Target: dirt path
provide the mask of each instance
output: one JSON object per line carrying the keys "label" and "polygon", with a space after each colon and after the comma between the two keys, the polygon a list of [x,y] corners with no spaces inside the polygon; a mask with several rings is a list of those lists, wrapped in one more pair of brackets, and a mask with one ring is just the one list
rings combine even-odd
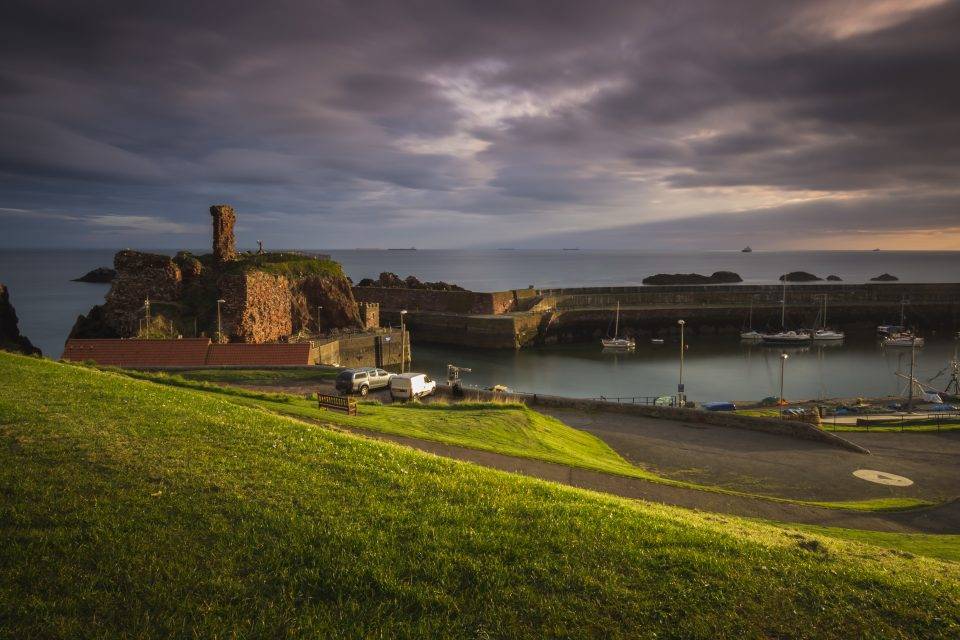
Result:
{"label": "dirt path", "polygon": [[892,513],[864,513],[792,504],[670,486],[635,478],[630,478],[541,461],[510,456],[403,436],[398,436],[362,429],[351,428],[343,430],[374,439],[392,442],[441,456],[474,463],[483,466],[624,497],[738,516],[762,518],[775,521],[894,532],[960,533],[960,502],[956,501],[931,509]]}

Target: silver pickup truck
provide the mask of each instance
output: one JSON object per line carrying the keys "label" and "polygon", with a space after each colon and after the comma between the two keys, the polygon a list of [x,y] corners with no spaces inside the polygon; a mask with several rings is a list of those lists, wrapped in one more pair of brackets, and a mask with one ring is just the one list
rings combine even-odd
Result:
{"label": "silver pickup truck", "polygon": [[388,387],[393,374],[381,369],[370,367],[347,369],[339,373],[335,382],[336,389],[341,392],[347,394],[357,393],[362,396],[366,396],[369,391]]}

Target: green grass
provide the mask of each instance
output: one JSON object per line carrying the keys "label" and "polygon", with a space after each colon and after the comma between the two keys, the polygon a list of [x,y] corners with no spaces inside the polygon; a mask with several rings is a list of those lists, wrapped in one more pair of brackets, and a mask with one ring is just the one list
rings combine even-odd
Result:
{"label": "green grass", "polygon": [[239,405],[229,397],[140,381],[114,374],[0,353],[0,637],[249,637],[508,638],[579,637],[628,638],[955,638],[960,632],[960,568],[954,564],[731,518],[627,501],[477,467],[343,434]]}
{"label": "green grass", "polygon": [[784,525],[784,527],[810,533],[814,533],[840,539],[864,543],[897,551],[955,562],[960,562],[960,535],[942,535],[936,534],[883,532],[799,524]]}
{"label": "green grass", "polygon": [[310,369],[220,369],[211,368],[177,372],[176,375],[187,380],[219,383],[259,385],[281,382],[286,383],[307,383],[335,378],[338,372],[335,368],[314,367]]}
{"label": "green grass", "polygon": [[411,437],[520,457],[534,459],[636,478],[673,486],[789,503],[868,512],[903,510],[931,506],[936,503],[917,498],[883,498],[836,502],[796,500],[671,479],[632,464],[623,458],[599,438],[587,432],[573,428],[554,418],[536,412],[522,404],[482,403],[381,405],[377,403],[359,403],[357,417],[318,408],[316,401],[286,394],[266,394],[187,380],[177,375],[116,370],[124,374],[150,381],[226,395],[241,404],[320,423]]}

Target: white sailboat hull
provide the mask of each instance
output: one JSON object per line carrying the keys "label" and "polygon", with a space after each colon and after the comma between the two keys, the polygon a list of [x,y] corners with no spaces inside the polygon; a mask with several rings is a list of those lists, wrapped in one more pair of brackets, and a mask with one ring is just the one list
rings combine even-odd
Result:
{"label": "white sailboat hull", "polygon": [[632,339],[622,338],[613,338],[611,339],[603,339],[601,340],[603,348],[614,349],[635,349],[635,343]]}

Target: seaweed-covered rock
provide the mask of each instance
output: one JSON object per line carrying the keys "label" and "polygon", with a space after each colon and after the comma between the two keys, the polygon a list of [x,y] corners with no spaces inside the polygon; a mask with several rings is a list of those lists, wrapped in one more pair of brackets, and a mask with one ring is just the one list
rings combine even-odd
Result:
{"label": "seaweed-covered rock", "polygon": [[111,283],[117,274],[116,270],[106,267],[98,267],[88,272],[84,275],[73,280],[75,282],[98,283]]}
{"label": "seaweed-covered rock", "polygon": [[842,281],[842,280],[839,276],[830,274],[832,275],[828,275],[826,279],[827,281],[836,282]]}
{"label": "seaweed-covered rock", "polygon": [[884,273],[871,279],[871,281],[886,282],[891,282],[900,280],[895,276],[888,273]]}
{"label": "seaweed-covered rock", "polygon": [[822,278],[808,272],[802,271],[794,271],[780,276],[779,281],[796,282],[807,282],[822,281]]}
{"label": "seaweed-covered rock", "polygon": [[8,289],[5,285],[0,284],[0,349],[22,353],[28,355],[41,355],[41,350],[33,345],[30,340],[20,333],[18,317],[14,308],[10,301]]}
{"label": "seaweed-covered rock", "polygon": [[646,285],[689,285],[712,284],[725,284],[742,282],[742,278],[738,274],[727,271],[718,271],[708,276],[696,273],[682,274],[657,274],[643,279],[642,283]]}
{"label": "seaweed-covered rock", "polygon": [[402,280],[397,274],[390,272],[382,272],[377,280],[369,278],[365,278],[360,281],[357,286],[362,287],[371,287],[394,288],[416,289],[450,291],[467,291],[466,289],[455,284],[440,281],[434,282],[422,282],[415,276],[411,275]]}

